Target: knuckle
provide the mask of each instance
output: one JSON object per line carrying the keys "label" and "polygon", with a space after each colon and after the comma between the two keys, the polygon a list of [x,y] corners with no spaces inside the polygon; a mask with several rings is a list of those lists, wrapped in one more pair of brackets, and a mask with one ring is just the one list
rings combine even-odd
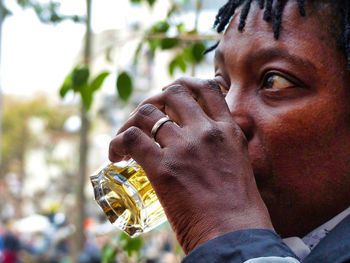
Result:
{"label": "knuckle", "polygon": [[165,161],[161,170],[160,173],[161,178],[162,178],[168,181],[169,182],[173,180],[178,180],[175,178],[177,178],[180,173],[181,175],[183,170],[184,172],[183,164],[179,161],[178,160],[173,158],[172,160]]}
{"label": "knuckle", "polygon": [[124,146],[127,146],[135,144],[139,142],[142,131],[138,128],[133,126],[129,128],[123,133],[122,142]]}
{"label": "knuckle", "polygon": [[174,83],[178,83],[179,84],[184,85],[189,81],[189,77],[183,77],[185,76],[181,77],[177,79],[176,79]]}
{"label": "knuckle", "polygon": [[197,156],[200,148],[200,144],[196,141],[195,140],[191,140],[191,141],[186,142],[184,146],[182,147],[183,151],[183,153],[187,156]]}
{"label": "knuckle", "polygon": [[215,92],[217,93],[221,93],[220,91],[220,87],[218,83],[214,80],[212,79],[208,79],[206,80],[205,81],[205,86],[209,89],[207,90]]}
{"label": "knuckle", "polygon": [[150,104],[145,104],[141,106],[140,107],[137,113],[137,114],[143,116],[148,116],[153,115],[151,114],[157,110],[157,109],[154,105]]}
{"label": "knuckle", "polygon": [[176,84],[171,86],[165,90],[165,96],[181,94],[187,93],[187,91],[182,85]]}
{"label": "knuckle", "polygon": [[223,131],[216,125],[215,124],[211,124],[204,128],[203,128],[201,137],[203,142],[209,144],[214,144],[223,143],[225,140],[225,135]]}

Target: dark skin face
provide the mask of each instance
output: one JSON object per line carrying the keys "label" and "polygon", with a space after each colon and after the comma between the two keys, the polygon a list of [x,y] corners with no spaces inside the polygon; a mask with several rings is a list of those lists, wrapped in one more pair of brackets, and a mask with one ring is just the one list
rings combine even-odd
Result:
{"label": "dark skin face", "polygon": [[[319,11],[310,12],[306,18],[300,17],[294,1],[288,1],[284,13],[280,40],[274,40],[271,25],[262,20],[263,13],[254,1],[243,33],[236,31],[238,16],[233,19],[222,39],[217,51],[215,64],[216,74],[215,80],[202,80],[191,78],[182,78],[167,86],[162,93],[147,100],[139,107],[120,130],[110,145],[110,160],[115,162],[131,155],[145,170],[167,215],[169,221],[186,254],[203,242],[230,231],[252,228],[274,229],[284,236],[302,236],[338,213],[350,205],[350,139],[350,98],[347,86],[349,82],[343,55],[334,48],[335,41],[327,32],[325,23],[320,22]],[[161,147],[156,146],[150,136],[153,124],[166,114],[178,124],[167,122],[159,130],[155,138]]]}
{"label": "dark skin face", "polygon": [[255,5],[250,12],[244,34],[237,31],[237,17],[231,23],[218,48],[216,56],[216,77],[226,95],[226,100],[235,121],[243,130],[248,140],[248,148],[260,192],[269,210],[275,229],[282,235],[303,235],[343,210],[350,205],[350,196],[348,192],[350,179],[350,146],[350,125],[349,94],[346,90],[349,82],[344,69],[345,65],[344,57],[335,47],[335,40],[325,30],[328,25],[318,20],[322,11],[308,10],[311,14],[304,18],[299,15],[294,1],[289,1],[285,8],[281,34],[278,42],[272,39],[271,25],[261,20],[261,13]]}

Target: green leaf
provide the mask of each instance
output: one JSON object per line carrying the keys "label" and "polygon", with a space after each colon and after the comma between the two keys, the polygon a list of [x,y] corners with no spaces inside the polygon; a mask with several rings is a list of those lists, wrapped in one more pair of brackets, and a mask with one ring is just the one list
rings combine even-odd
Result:
{"label": "green leaf", "polygon": [[70,91],[71,87],[72,86],[66,85],[64,87],[64,85],[60,87],[59,93],[61,98],[64,98],[69,91]]}
{"label": "green leaf", "polygon": [[159,39],[150,39],[152,40],[148,40],[149,45],[150,49],[154,54],[156,50],[156,49],[161,46],[161,40]]}
{"label": "green leaf", "polygon": [[81,88],[79,92],[80,93],[83,104],[87,111],[88,110],[92,107],[91,106],[93,101],[93,91],[88,87],[90,86],[85,85],[83,86],[81,86]]}
{"label": "green leaf", "polygon": [[69,91],[72,90],[73,90],[72,85],[71,76],[72,74],[70,73],[65,79],[59,91],[59,93],[62,99],[63,98],[64,98]]}
{"label": "green leaf", "polygon": [[87,66],[78,66],[73,70],[71,80],[72,80],[72,84],[74,91],[79,91],[80,87],[87,84],[88,83],[88,79],[90,74],[89,69]]}
{"label": "green leaf", "polygon": [[131,238],[127,235],[125,233],[121,234],[120,239],[123,242],[119,242],[123,244],[122,247],[125,252],[127,252],[129,258],[130,257],[131,257],[133,253],[134,252],[138,252],[141,250],[143,242],[141,237]]}
{"label": "green leaf", "polygon": [[170,49],[178,45],[179,43],[178,39],[174,38],[165,38],[161,40],[161,49],[166,50],[166,49]]}
{"label": "green leaf", "polygon": [[17,0],[17,4],[21,6],[22,8],[26,8],[26,7],[30,6],[31,2],[28,0]]}
{"label": "green leaf", "polygon": [[166,16],[168,18],[173,15],[177,10],[178,12],[179,6],[175,4],[172,4],[171,8],[169,8]]}
{"label": "green leaf", "polygon": [[111,245],[107,244],[103,246],[101,254],[102,263],[107,263],[114,260],[116,255],[116,251],[115,250]]}
{"label": "green leaf", "polygon": [[50,17],[50,20],[49,21],[54,24],[57,23],[61,22],[64,18],[60,16],[56,13],[52,13]]}
{"label": "green leaf", "polygon": [[160,21],[158,22],[154,25],[151,27],[150,32],[153,33],[163,33],[167,32],[170,27],[169,23],[166,21]]}
{"label": "green leaf", "polygon": [[112,47],[108,47],[106,50],[105,54],[105,58],[107,62],[112,62],[111,54],[113,49]]}
{"label": "green leaf", "polygon": [[90,88],[91,92],[94,92],[100,89],[102,85],[105,80],[109,75],[111,73],[107,72],[102,72],[93,79],[90,85]]}
{"label": "green leaf", "polygon": [[177,64],[175,59],[173,59],[169,64],[168,68],[170,76],[173,76],[176,68]]}
{"label": "green leaf", "polygon": [[68,16],[70,20],[71,19],[73,22],[78,23],[83,23],[85,22],[85,18],[82,16],[75,15],[71,16]]}
{"label": "green leaf", "polygon": [[[148,33],[152,34],[153,33],[166,33],[170,27],[169,23],[166,21],[159,21],[151,27]],[[162,40],[160,39],[148,39],[148,42],[150,49],[152,51],[153,55],[158,47],[162,47]]]}
{"label": "green leaf", "polygon": [[177,28],[178,33],[185,33],[186,31],[186,29],[183,23],[181,23],[176,26]]}
{"label": "green leaf", "polygon": [[193,55],[192,46],[190,46],[183,49],[183,56],[184,60],[188,62],[193,63],[195,62]]}
{"label": "green leaf", "polygon": [[130,238],[126,245],[123,248],[128,254],[129,257],[131,257],[133,253],[133,252],[137,252],[141,250],[142,246],[142,241],[139,237],[137,238],[130,239],[132,238]]}
{"label": "green leaf", "polygon": [[142,50],[143,44],[146,42],[141,41],[138,45],[135,52],[134,56],[134,60],[133,63],[136,64],[138,63],[139,57]]}
{"label": "green leaf", "polygon": [[185,61],[183,57],[184,56],[179,56],[177,60],[178,62],[178,66],[181,70],[184,74],[185,73],[187,68],[186,62]]}
{"label": "green leaf", "polygon": [[202,61],[204,57],[203,53],[205,50],[205,46],[203,43],[199,42],[185,48],[183,51],[184,59],[189,62],[194,63],[198,63]]}
{"label": "green leaf", "polygon": [[178,68],[183,72],[185,73],[187,68],[187,67],[184,54],[182,53],[180,53],[170,62],[168,67],[169,73],[172,77],[173,76],[176,68]]}
{"label": "green leaf", "polygon": [[132,79],[128,73],[127,72],[124,72],[120,73],[117,79],[117,90],[119,95],[121,99],[125,101],[131,96],[133,87]]}
{"label": "green leaf", "polygon": [[156,1],[157,0],[147,0],[148,3],[152,8],[153,6]]}
{"label": "green leaf", "polygon": [[2,12],[3,19],[7,17],[8,15],[12,15],[11,11],[9,9],[8,10],[4,4],[0,4],[0,12]]}
{"label": "green leaf", "polygon": [[130,0],[130,2],[136,4],[140,4],[141,2],[141,0]]}
{"label": "green leaf", "polygon": [[205,46],[202,42],[196,42],[192,47],[192,54],[194,61],[198,63],[202,61],[204,57],[203,53],[205,50],[206,49]]}

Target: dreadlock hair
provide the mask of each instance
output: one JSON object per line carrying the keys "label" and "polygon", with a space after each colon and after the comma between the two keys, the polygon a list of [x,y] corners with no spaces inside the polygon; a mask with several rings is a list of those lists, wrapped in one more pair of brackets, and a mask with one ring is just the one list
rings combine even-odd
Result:
{"label": "dreadlock hair", "polygon": [[[341,20],[341,35],[337,37],[337,45],[345,54],[347,61],[347,69],[350,70],[350,0],[307,0],[310,2],[325,2],[329,3],[336,13],[337,18]],[[214,27],[218,33],[222,33],[230,22],[238,8],[243,5],[241,12],[238,26],[238,30],[242,32],[244,29],[251,5],[254,0],[232,0],[228,0],[226,4],[220,8],[214,22]],[[264,9],[263,20],[272,22],[273,35],[276,40],[279,38],[281,25],[284,6],[288,0],[257,0],[260,9]],[[306,16],[305,6],[306,4],[306,0],[297,0],[296,2],[299,13],[302,16]],[[208,48],[205,52],[205,54],[217,48],[219,41],[216,44]]]}

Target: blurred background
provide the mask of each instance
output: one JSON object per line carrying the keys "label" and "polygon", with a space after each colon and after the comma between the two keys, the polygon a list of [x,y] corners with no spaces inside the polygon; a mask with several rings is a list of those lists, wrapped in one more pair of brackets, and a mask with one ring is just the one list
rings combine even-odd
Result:
{"label": "blurred background", "polygon": [[135,107],[146,98],[160,91],[162,87],[178,77],[185,75],[207,78],[213,78],[213,52],[203,57],[203,51],[217,42],[219,37],[212,28],[217,10],[227,1],[192,0],[0,0],[0,251],[0,262],[8,263],[17,262],[120,262],[171,263],[180,262],[184,255],[167,223],[135,239],[131,239],[111,225],[95,202],[89,176],[107,162],[109,142]]}

